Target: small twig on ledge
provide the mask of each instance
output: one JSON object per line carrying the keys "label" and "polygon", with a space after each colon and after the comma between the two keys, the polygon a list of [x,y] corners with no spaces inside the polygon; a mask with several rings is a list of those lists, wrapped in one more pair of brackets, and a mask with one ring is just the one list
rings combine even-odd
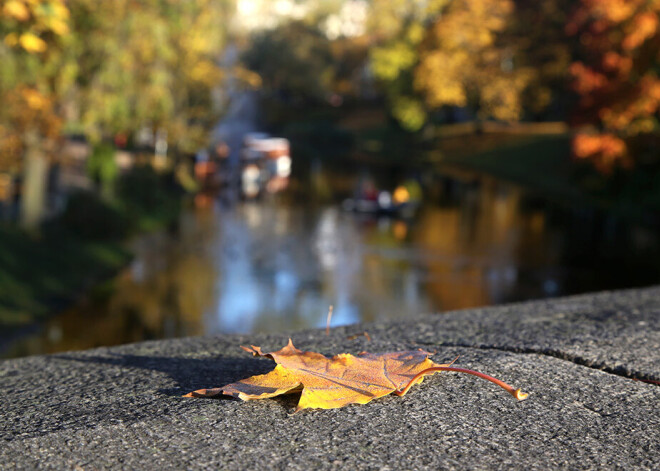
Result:
{"label": "small twig on ledge", "polygon": [[329,336],[329,332],[330,326],[333,310],[333,306],[331,304],[329,307],[326,324],[326,332],[325,330],[326,336]]}
{"label": "small twig on ledge", "polygon": [[357,334],[348,336],[347,339],[348,340],[353,340],[358,338],[358,337],[362,336],[366,337],[367,341],[371,341],[371,338],[368,332],[364,331],[364,332]]}

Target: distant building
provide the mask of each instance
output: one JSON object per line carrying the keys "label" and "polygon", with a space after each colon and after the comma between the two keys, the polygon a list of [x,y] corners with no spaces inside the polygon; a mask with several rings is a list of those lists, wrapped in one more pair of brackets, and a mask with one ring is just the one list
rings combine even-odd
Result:
{"label": "distant building", "polygon": [[[314,15],[314,11],[317,6],[316,2],[312,0],[303,1],[289,0],[237,0],[235,24],[238,29],[246,32],[250,32],[274,28],[287,21],[300,20]],[[329,15],[326,20],[319,27],[330,40],[342,37],[355,37],[365,34],[369,6],[367,0],[344,0],[338,7],[337,11]]]}
{"label": "distant building", "polygon": [[236,13],[235,24],[238,28],[248,32],[274,28],[285,21],[302,19],[310,12],[309,2],[297,2],[293,0],[238,0],[236,4]]}
{"label": "distant building", "polygon": [[366,32],[366,25],[369,9],[368,3],[364,0],[345,0],[337,14],[330,15],[323,26],[323,29],[327,37],[332,40],[342,37],[355,37],[364,35]]}

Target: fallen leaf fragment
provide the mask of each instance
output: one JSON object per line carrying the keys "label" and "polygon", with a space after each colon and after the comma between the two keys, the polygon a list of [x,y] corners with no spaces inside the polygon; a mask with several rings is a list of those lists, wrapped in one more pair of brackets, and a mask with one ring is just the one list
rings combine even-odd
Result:
{"label": "fallen leaf fragment", "polygon": [[350,354],[340,354],[330,358],[318,353],[301,351],[289,340],[288,345],[278,351],[264,354],[258,346],[240,347],[254,355],[273,359],[277,364],[274,370],[266,374],[254,376],[219,388],[202,389],[189,393],[183,397],[212,397],[224,394],[244,400],[263,399],[285,394],[302,392],[296,411],[309,408],[332,409],[355,403],[362,404],[391,393],[403,396],[413,384],[421,383],[423,376],[442,371],[455,371],[477,376],[497,384],[519,400],[525,399],[527,395],[503,382],[482,373],[445,364],[436,364],[428,358],[431,354],[422,350],[394,352],[381,354],[360,353],[357,357]]}

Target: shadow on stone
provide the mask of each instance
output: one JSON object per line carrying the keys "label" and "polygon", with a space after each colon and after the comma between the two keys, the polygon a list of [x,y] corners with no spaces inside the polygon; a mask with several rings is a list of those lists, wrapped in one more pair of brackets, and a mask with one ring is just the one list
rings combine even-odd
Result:
{"label": "shadow on stone", "polygon": [[53,355],[52,358],[78,362],[112,365],[129,369],[128,376],[134,376],[134,369],[139,369],[164,373],[176,383],[176,387],[162,388],[156,391],[169,396],[181,396],[193,390],[222,386],[250,376],[267,373],[273,369],[274,363],[253,358],[220,357],[200,359],[156,356],[148,356],[125,354],[111,354],[107,356],[84,356]]}
{"label": "shadow on stone", "polygon": [[[181,398],[184,393],[203,388],[218,387],[253,375],[266,373],[275,366],[272,362],[248,357],[218,356],[206,358],[183,358],[174,356],[140,355],[110,352],[98,355],[64,354],[35,358],[39,366],[31,365],[22,375],[4,375],[3,393],[15,398],[3,406],[3,419],[0,423],[0,439],[11,441],[18,438],[39,437],[72,428],[91,430],[105,424],[129,424],[157,417],[180,416],[188,411],[200,414],[209,413],[218,418],[218,401]],[[11,378],[11,384],[5,382]]]}
{"label": "shadow on stone", "polygon": [[[222,357],[201,359],[134,355],[126,354],[112,354],[108,356],[99,356],[83,357],[63,355],[54,355],[52,357],[71,361],[109,365],[127,368],[131,370],[135,368],[164,373],[172,379],[177,385],[173,387],[156,389],[153,391],[174,398],[181,398],[184,394],[198,389],[218,387],[255,375],[264,374],[272,370],[275,365],[272,361],[254,358]],[[273,399],[289,412],[294,410],[300,398],[300,393],[278,396]],[[198,399],[204,401],[224,400],[235,401],[234,397],[221,395],[213,398]],[[136,412],[143,407],[138,406]]]}

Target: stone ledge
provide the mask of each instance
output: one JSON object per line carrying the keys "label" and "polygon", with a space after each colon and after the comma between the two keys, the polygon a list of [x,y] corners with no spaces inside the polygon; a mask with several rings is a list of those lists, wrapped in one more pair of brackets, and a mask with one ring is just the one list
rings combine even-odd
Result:
{"label": "stone ledge", "polygon": [[[0,417],[0,467],[4,469],[181,469],[200,467],[231,469],[340,469],[437,469],[458,468],[482,469],[617,468],[653,469],[660,459],[660,386],[630,379],[660,380],[660,287],[611,292],[524,303],[333,329],[327,338],[322,330],[292,333],[297,347],[329,354],[361,351],[380,352],[421,347],[438,352],[434,359],[441,362],[460,355],[458,365],[491,374],[530,393],[528,400],[518,403],[497,387],[476,378],[446,373],[429,378],[402,398],[389,396],[364,405],[326,411],[307,411],[291,416],[291,400],[276,399],[244,403],[236,400],[186,399],[179,397],[190,390],[220,385],[272,369],[273,362],[253,358],[238,348],[240,344],[261,345],[265,350],[281,348],[289,336],[285,334],[176,339],[0,362],[0,395],[3,399]],[[346,338],[367,329],[373,340]]]}

